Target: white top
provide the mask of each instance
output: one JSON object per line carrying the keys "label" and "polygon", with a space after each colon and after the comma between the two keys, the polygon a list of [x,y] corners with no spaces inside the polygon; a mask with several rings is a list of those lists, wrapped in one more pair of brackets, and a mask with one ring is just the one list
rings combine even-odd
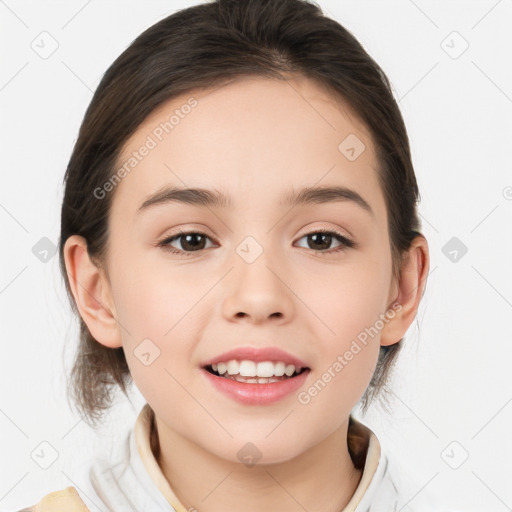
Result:
{"label": "white top", "polygon": [[[188,512],[175,495],[159,466],[150,447],[150,434],[152,413],[150,406],[146,403],[139,414],[133,427],[109,459],[93,459],[82,477],[75,479],[73,483],[81,498],[91,511],[112,512]],[[433,511],[440,512],[441,508],[430,505],[425,508],[420,508],[419,500],[414,497],[414,492],[408,491],[407,495],[399,494],[398,478],[392,474],[386,455],[382,451],[379,441],[372,431],[354,419],[353,425],[364,438],[368,445],[362,477],[352,498],[342,512],[416,512]]]}

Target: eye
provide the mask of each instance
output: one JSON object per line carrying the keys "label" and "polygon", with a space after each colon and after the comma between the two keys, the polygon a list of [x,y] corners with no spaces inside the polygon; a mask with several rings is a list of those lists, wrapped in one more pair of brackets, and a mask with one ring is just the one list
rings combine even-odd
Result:
{"label": "eye", "polygon": [[[207,241],[212,240],[207,235],[201,232],[192,231],[186,232],[180,231],[179,233],[157,242],[157,246],[171,253],[183,255],[191,255],[192,253],[201,251],[207,248],[205,245]],[[336,231],[332,230],[319,229],[303,236],[299,240],[306,238],[308,242],[308,248],[321,253],[335,253],[350,248],[355,247],[356,243]],[[337,241],[339,245],[329,251],[333,241]],[[171,244],[178,242],[181,248],[177,248]]]}
{"label": "eye", "polygon": [[[158,242],[156,246],[160,247],[169,252],[177,254],[184,254],[188,255],[193,252],[197,252],[205,249],[205,242],[210,239],[206,234],[199,232],[192,231],[190,232],[183,232],[181,231],[177,234],[166,238]],[[183,249],[177,248],[170,244],[178,241],[182,248]]]}
{"label": "eye", "polygon": [[[350,248],[355,247],[356,243],[334,230],[328,230],[320,229],[303,236],[300,240],[307,238],[308,248],[315,250],[317,252],[323,252],[334,253]],[[332,250],[328,250],[333,241],[338,241],[339,245]]]}

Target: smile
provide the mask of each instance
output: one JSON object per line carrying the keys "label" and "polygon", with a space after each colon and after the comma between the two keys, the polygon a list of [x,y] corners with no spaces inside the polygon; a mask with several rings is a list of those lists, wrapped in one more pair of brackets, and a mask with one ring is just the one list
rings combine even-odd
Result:
{"label": "smile", "polygon": [[312,369],[303,360],[276,347],[238,347],[201,363],[201,373],[212,388],[221,395],[244,405],[267,405],[282,400],[298,390],[303,386]]}
{"label": "smile", "polygon": [[233,359],[228,361],[216,363],[207,366],[206,369],[215,375],[244,383],[263,384],[275,383],[290,378],[295,377],[307,369],[300,367],[280,361],[275,362],[269,361],[262,361],[258,362],[249,360],[244,360],[240,361]]}

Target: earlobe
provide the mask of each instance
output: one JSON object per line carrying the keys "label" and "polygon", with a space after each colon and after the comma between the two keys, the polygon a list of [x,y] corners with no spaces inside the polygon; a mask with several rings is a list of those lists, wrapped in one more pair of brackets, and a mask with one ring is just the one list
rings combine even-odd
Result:
{"label": "earlobe", "polygon": [[76,305],[83,320],[86,324],[92,336],[100,343],[111,348],[116,348],[122,346],[121,336],[111,292],[110,285],[104,271],[92,262],[87,251],[87,242],[82,236],[72,235],[66,241],[63,252],[69,283]]}
{"label": "earlobe", "polygon": [[384,327],[381,332],[381,346],[387,346],[392,345],[400,341],[404,336],[416,316],[421,299],[425,289],[429,266],[429,253],[427,239],[422,235],[417,235],[412,242],[401,270],[398,285],[398,292],[389,308],[389,321]]}

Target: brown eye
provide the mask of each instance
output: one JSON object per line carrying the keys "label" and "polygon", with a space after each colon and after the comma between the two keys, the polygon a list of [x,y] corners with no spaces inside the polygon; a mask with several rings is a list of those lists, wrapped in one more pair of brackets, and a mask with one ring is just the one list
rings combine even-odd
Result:
{"label": "brown eye", "polygon": [[[181,232],[178,234],[167,238],[159,242],[158,246],[163,248],[169,252],[182,254],[200,251],[206,248],[205,245],[209,237],[203,233],[195,232],[189,232],[187,233]],[[170,244],[176,242],[177,240],[181,247],[176,247]]]}
{"label": "brown eye", "polygon": [[[301,237],[307,239],[307,248],[311,249],[317,252],[337,252],[349,248],[354,247],[355,243],[339,233],[335,231],[320,230],[308,234]],[[332,243],[338,241],[338,245],[331,250]]]}

